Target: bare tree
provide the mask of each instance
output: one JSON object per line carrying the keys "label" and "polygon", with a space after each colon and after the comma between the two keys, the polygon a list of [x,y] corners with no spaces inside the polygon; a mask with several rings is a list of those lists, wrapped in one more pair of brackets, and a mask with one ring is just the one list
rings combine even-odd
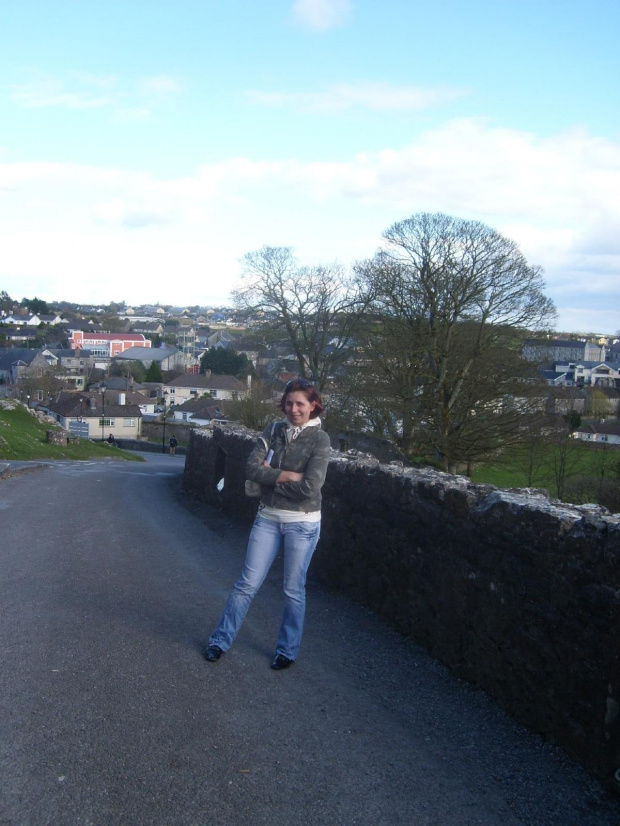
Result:
{"label": "bare tree", "polygon": [[557,498],[563,500],[567,492],[568,483],[578,475],[584,447],[579,441],[571,436],[567,428],[559,428],[550,436],[550,443],[553,449],[548,453],[546,464],[556,487]]}
{"label": "bare tree", "polygon": [[530,428],[511,458],[511,464],[523,475],[526,487],[531,487],[545,484],[545,471],[548,448],[548,444],[539,425],[537,428],[535,420]]}
{"label": "bare tree", "polygon": [[225,411],[229,419],[242,424],[249,429],[262,431],[274,418],[278,418],[282,414],[278,410],[268,388],[255,378],[251,383],[250,391],[241,398],[226,402]]}
{"label": "bare tree", "polygon": [[45,367],[29,367],[21,376],[19,382],[20,391],[24,395],[28,395],[33,399],[44,398],[57,392],[70,387],[60,367],[56,365]]}
{"label": "bare tree", "polygon": [[237,308],[253,312],[259,310],[275,312],[277,316],[274,323],[282,328],[292,348],[302,376],[313,380],[319,388],[323,388],[327,381],[347,359],[352,338],[367,306],[369,299],[361,294],[355,280],[348,277],[341,266],[336,264],[300,267],[291,248],[265,246],[259,250],[246,254],[243,259],[242,285],[232,293]]}
{"label": "bare tree", "polygon": [[[497,432],[496,444],[505,439],[509,429],[497,430],[508,389],[506,382],[497,379],[508,375],[502,367],[501,353],[515,365],[525,331],[548,326],[555,312],[552,302],[542,294],[544,285],[540,268],[529,266],[515,243],[484,224],[439,214],[420,213],[389,228],[384,235],[385,243],[373,260],[357,265],[358,276],[372,298],[372,307],[379,317],[400,323],[403,331],[410,330],[412,347],[417,353],[415,363],[419,419],[425,423],[426,437],[443,467],[450,470],[456,461],[470,461],[488,451],[488,446],[476,448],[476,441],[483,431],[478,424],[483,422],[487,433]],[[513,429],[518,427],[518,418],[512,415]],[[465,438],[467,424],[471,435]]]}
{"label": "bare tree", "polygon": [[618,485],[618,479],[620,467],[620,449],[606,441],[604,441],[599,444],[594,445],[595,455],[595,459],[593,466],[596,482],[596,494],[597,502],[603,503],[608,488]]}
{"label": "bare tree", "polygon": [[358,329],[355,348],[337,385],[335,396],[330,398],[330,416],[336,409],[345,424],[357,430],[367,430],[378,436],[387,437],[412,458],[419,453],[419,428],[421,420],[418,377],[421,367],[421,343],[417,334],[417,326],[399,318],[377,316],[368,314]]}

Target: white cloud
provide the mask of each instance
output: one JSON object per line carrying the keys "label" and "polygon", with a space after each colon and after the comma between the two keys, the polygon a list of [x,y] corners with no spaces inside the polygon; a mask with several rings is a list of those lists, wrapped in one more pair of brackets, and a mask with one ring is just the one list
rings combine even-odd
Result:
{"label": "white cloud", "polygon": [[100,94],[101,84],[93,84],[91,78],[86,85],[96,85],[97,94],[90,89],[69,89],[63,80],[48,76],[46,77],[38,77],[26,83],[16,84],[11,87],[11,98],[19,107],[30,109],[53,107],[59,107],[73,110],[99,108],[107,106],[113,102],[113,97],[107,94]]}
{"label": "white cloud", "polygon": [[[202,167],[184,178],[166,179],[127,170],[54,163],[0,163],[0,188],[6,192],[0,214],[3,250],[9,249],[25,226],[31,239],[27,257],[4,255],[0,270],[3,283],[8,285],[7,261],[12,260],[21,285],[31,278],[27,272],[48,272],[50,226],[56,234],[74,237],[74,247],[81,250],[86,239],[106,239],[119,283],[130,282],[133,272],[123,260],[126,252],[133,261],[143,247],[145,259],[165,285],[165,263],[174,259],[174,249],[194,249],[206,268],[211,249],[217,249],[221,267],[209,288],[207,275],[200,284],[200,292],[189,293],[193,277],[179,280],[178,289],[191,304],[230,284],[238,273],[237,258],[244,252],[265,243],[289,244],[307,252],[314,261],[338,258],[346,262],[373,254],[379,234],[392,223],[419,211],[442,211],[459,217],[483,220],[517,241],[531,263],[544,266],[549,290],[563,314],[563,307],[582,307],[584,315],[595,320],[590,310],[607,308],[603,333],[620,328],[620,255],[617,232],[620,221],[620,141],[598,138],[580,129],[542,139],[525,132],[494,128],[482,120],[454,120],[421,134],[406,147],[360,154],[340,162],[307,162],[297,159],[266,161],[238,157]],[[142,288],[138,282],[131,297],[127,290],[123,297],[136,302]],[[199,280],[200,262],[186,265]],[[83,249],[77,258],[83,264],[89,255]],[[95,257],[102,243],[98,240],[92,250]],[[167,294],[163,287],[151,299]],[[168,277],[184,271],[177,266]]]}
{"label": "white cloud", "polygon": [[79,82],[96,87],[96,88],[109,89],[113,88],[118,83],[118,77],[114,75],[95,75],[91,73],[83,72],[71,72],[68,77],[77,79]]}
{"label": "white cloud", "polygon": [[130,229],[137,229],[155,225],[169,223],[172,218],[171,214],[164,210],[158,209],[154,206],[146,207],[139,201],[133,203],[129,200],[121,198],[114,198],[107,201],[98,202],[93,208],[94,215],[99,217],[104,225],[124,227]]}
{"label": "white cloud", "polygon": [[392,86],[388,84],[372,82],[350,84],[336,84],[322,91],[303,93],[271,92],[252,91],[247,94],[253,103],[274,107],[288,107],[309,113],[338,113],[355,108],[360,108],[375,112],[400,111],[420,111],[452,100],[465,94],[464,90],[445,88],[431,88],[427,89],[411,86]]}
{"label": "white cloud", "polygon": [[100,188],[129,192],[147,200],[155,198],[179,208],[228,196],[253,198],[258,189],[279,189],[282,197],[309,198],[320,204],[340,199],[386,207],[406,214],[419,210],[439,210],[516,228],[532,239],[551,232],[555,243],[588,252],[593,248],[614,252],[617,248],[616,228],[620,217],[620,144],[576,131],[538,140],[528,133],[494,128],[478,120],[455,120],[423,133],[407,147],[358,154],[345,162],[306,162],[299,160],[262,161],[239,157],[201,167],[192,177],[159,181],[150,175],[112,169],[56,163],[26,163],[0,164],[0,187],[16,188],[28,184],[76,185],[95,195]]}
{"label": "white cloud", "polygon": [[[95,187],[117,187],[120,181],[118,170],[84,165],[54,162],[15,162],[17,163],[0,164],[0,189],[19,190],[25,190],[28,186],[37,187],[51,185],[58,188],[75,185],[83,189],[89,190]],[[132,177],[139,177],[135,173]]]}
{"label": "white cloud", "polygon": [[10,86],[10,97],[18,107],[29,109],[36,109],[56,107],[71,110],[80,110],[109,108],[117,120],[143,120],[151,115],[150,107],[144,106],[143,102],[146,97],[150,105],[154,99],[161,99],[178,93],[182,90],[179,82],[167,75],[147,77],[124,83],[114,76],[98,76],[83,72],[73,72],[62,78],[38,73],[27,81]]}
{"label": "white cloud", "polygon": [[146,94],[165,95],[177,94],[181,91],[181,87],[178,81],[171,77],[164,75],[147,77],[141,79],[139,86],[142,92]]}
{"label": "white cloud", "polygon": [[292,10],[294,18],[300,23],[318,31],[323,31],[344,24],[349,20],[353,8],[351,0],[295,0]]}

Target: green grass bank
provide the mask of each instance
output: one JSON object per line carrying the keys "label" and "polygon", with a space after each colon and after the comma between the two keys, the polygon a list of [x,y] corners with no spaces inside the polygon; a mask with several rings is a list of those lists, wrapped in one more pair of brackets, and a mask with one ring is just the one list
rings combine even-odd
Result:
{"label": "green grass bank", "polygon": [[87,440],[80,440],[77,444],[57,445],[46,442],[46,431],[54,428],[54,425],[43,423],[21,405],[6,402],[0,405],[0,461],[59,460],[63,459],[78,460],[105,458],[125,459],[129,461],[144,461],[142,457],[109,444]]}

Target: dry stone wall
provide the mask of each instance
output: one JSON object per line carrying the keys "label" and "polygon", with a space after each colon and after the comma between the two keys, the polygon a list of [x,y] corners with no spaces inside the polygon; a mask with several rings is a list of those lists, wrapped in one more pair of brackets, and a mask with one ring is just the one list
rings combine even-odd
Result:
{"label": "dry stone wall", "polygon": [[[544,490],[501,490],[431,470],[404,469],[361,456],[347,457],[334,452],[324,489],[322,536],[312,566],[321,580],[352,595],[431,652],[458,675],[486,689],[520,722],[558,743],[593,773],[609,779],[620,767],[620,517],[595,506],[573,506],[549,500]],[[186,464],[185,486],[188,493],[243,518],[252,518],[258,503],[243,496],[244,466],[257,434],[217,427],[212,434],[192,433]]]}

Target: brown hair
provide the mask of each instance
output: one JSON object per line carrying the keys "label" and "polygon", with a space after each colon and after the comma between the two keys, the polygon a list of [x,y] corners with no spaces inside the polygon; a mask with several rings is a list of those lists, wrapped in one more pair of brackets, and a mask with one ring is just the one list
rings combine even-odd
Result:
{"label": "brown hair", "polygon": [[320,394],[310,381],[303,379],[293,379],[286,384],[284,392],[279,404],[280,409],[285,413],[285,404],[288,393],[293,392],[303,392],[306,396],[309,402],[314,402],[314,407],[310,415],[310,419],[317,418],[324,409],[323,403]]}

